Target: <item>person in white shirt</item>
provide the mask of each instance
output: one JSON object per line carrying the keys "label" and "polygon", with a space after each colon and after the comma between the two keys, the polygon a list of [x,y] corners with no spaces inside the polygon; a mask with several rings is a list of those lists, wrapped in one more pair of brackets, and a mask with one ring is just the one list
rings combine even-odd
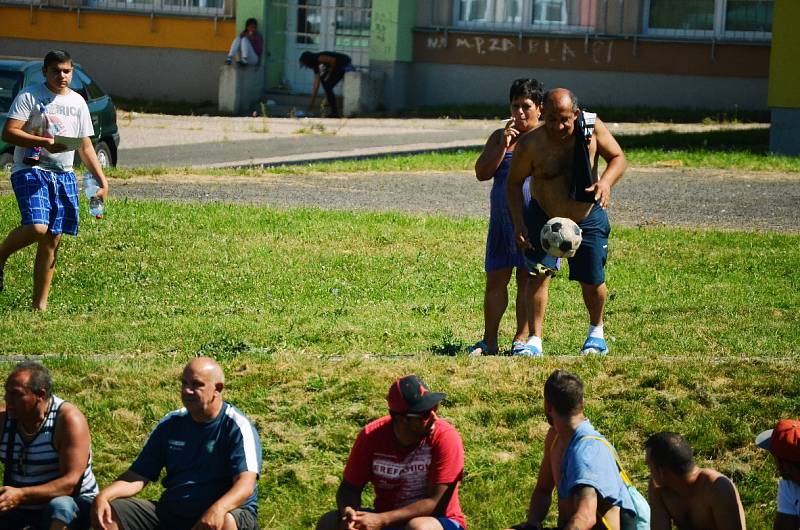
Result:
{"label": "person in white shirt", "polygon": [[774,457],[781,479],[778,487],[777,498],[777,509],[773,527],[774,530],[800,530],[800,420],[785,419],[778,422],[774,429],[764,431],[756,438],[755,443],[760,447],[769,451]]}
{"label": "person in white shirt", "polygon": [[100,186],[96,196],[105,201],[108,190],[108,183],[95,152],[90,138],[94,133],[88,106],[81,96],[69,88],[73,73],[72,59],[66,51],[54,50],[47,53],[43,63],[44,83],[31,85],[21,90],[10,107],[2,134],[3,141],[15,145],[11,182],[21,213],[21,224],[9,232],[0,245],[0,292],[4,286],[4,267],[8,259],[14,252],[36,243],[37,249],[34,265],[32,307],[37,310],[46,310],[49,292],[54,272],[57,250],[62,233],[78,235],[78,188],[72,165],[75,152],[56,142],[55,136],[79,138],[80,144],[77,151],[83,163],[99,182]]}

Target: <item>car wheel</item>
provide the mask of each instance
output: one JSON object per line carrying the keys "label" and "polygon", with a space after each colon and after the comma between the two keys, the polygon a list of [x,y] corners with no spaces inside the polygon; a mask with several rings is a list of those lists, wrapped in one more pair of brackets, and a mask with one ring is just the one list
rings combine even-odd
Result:
{"label": "car wheel", "polygon": [[96,154],[101,167],[103,168],[107,168],[111,166],[113,160],[111,151],[109,147],[106,142],[102,141],[97,143],[95,147]]}
{"label": "car wheel", "polygon": [[5,172],[10,172],[13,164],[13,155],[7,152],[0,154],[0,171]]}

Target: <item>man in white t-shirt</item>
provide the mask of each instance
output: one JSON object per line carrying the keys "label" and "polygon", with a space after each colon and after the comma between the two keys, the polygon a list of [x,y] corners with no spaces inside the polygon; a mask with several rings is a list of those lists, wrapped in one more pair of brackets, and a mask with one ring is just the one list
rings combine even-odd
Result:
{"label": "man in white t-shirt", "polygon": [[15,147],[11,181],[21,213],[21,225],[11,230],[0,245],[0,291],[3,290],[5,263],[15,251],[36,243],[32,305],[35,310],[46,310],[48,302],[48,296],[54,272],[57,250],[62,233],[78,235],[78,186],[72,168],[75,151],[55,142],[55,135],[82,139],[77,150],[82,162],[96,178],[101,186],[96,196],[106,200],[108,183],[95,153],[90,138],[94,133],[88,107],[82,97],[69,88],[73,73],[72,59],[66,51],[52,50],[45,56],[43,64],[44,83],[31,85],[21,90],[10,107],[1,139]]}
{"label": "man in white t-shirt", "polygon": [[800,421],[787,419],[779,421],[775,428],[760,433],[755,441],[758,446],[769,451],[773,455],[781,477],[777,494],[777,510],[773,526],[774,530],[800,530]]}

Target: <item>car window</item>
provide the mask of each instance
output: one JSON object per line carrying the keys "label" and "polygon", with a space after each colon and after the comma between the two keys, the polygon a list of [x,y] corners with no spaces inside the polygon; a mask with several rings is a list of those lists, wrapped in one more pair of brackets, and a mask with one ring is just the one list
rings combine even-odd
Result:
{"label": "car window", "polygon": [[92,100],[98,99],[103,97],[106,95],[100,86],[82,70],[76,68],[77,74],[85,85],[87,93]]}
{"label": "car window", "polygon": [[97,99],[101,98],[105,96],[105,94],[102,90],[97,83],[92,83],[87,87],[90,97],[93,99]]}
{"label": "car window", "polygon": [[73,74],[72,80],[70,84],[70,88],[74,91],[80,94],[84,99],[84,100],[88,101],[88,94],[84,83],[80,75],[75,73],[79,71],[75,67]]}
{"label": "car window", "polygon": [[38,83],[44,83],[45,79],[40,66],[39,67],[29,68],[26,72],[25,86],[32,85]]}
{"label": "car window", "polygon": [[20,89],[22,84],[22,72],[0,71],[0,112],[4,113],[8,112],[10,106]]}

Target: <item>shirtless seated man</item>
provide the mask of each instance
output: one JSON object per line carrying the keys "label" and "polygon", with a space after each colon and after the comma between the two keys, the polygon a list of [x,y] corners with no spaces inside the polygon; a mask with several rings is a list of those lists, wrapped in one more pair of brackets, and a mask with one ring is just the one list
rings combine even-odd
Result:
{"label": "shirtless seated man", "polygon": [[674,526],[681,529],[712,530],[745,530],[745,518],[742,504],[736,487],[729,478],[710,468],[698,468],[694,461],[692,449],[682,435],[670,432],[661,432],[651,436],[645,444],[647,464],[651,472],[648,491],[648,498],[651,509],[651,530],[669,530]]}
{"label": "shirtless seated man", "polygon": [[[550,277],[556,268],[556,259],[544,253],[539,241],[539,234],[543,225],[552,217],[567,217],[578,223],[583,232],[583,241],[574,257],[569,259],[570,279],[580,282],[584,302],[588,310],[590,324],[587,338],[581,349],[582,354],[608,354],[603,332],[603,312],[608,293],[605,282],[604,269],[607,257],[610,227],[606,210],[609,204],[612,186],[620,179],[627,165],[622,150],[603,122],[594,115],[580,110],[575,95],[567,89],[559,88],[547,92],[544,97],[543,108],[544,125],[530,132],[520,139],[516,148],[507,182],[508,205],[514,225],[518,244],[527,251],[530,272],[535,275],[529,282],[529,299],[533,328],[527,343],[535,356],[541,355],[544,316],[547,303]],[[523,184],[528,175],[532,177],[531,186],[532,199],[528,208],[523,208]],[[598,161],[601,156],[608,164],[598,179]],[[594,183],[575,189],[575,180]],[[593,133],[588,134],[593,121]],[[582,155],[577,149],[589,152]]]}

